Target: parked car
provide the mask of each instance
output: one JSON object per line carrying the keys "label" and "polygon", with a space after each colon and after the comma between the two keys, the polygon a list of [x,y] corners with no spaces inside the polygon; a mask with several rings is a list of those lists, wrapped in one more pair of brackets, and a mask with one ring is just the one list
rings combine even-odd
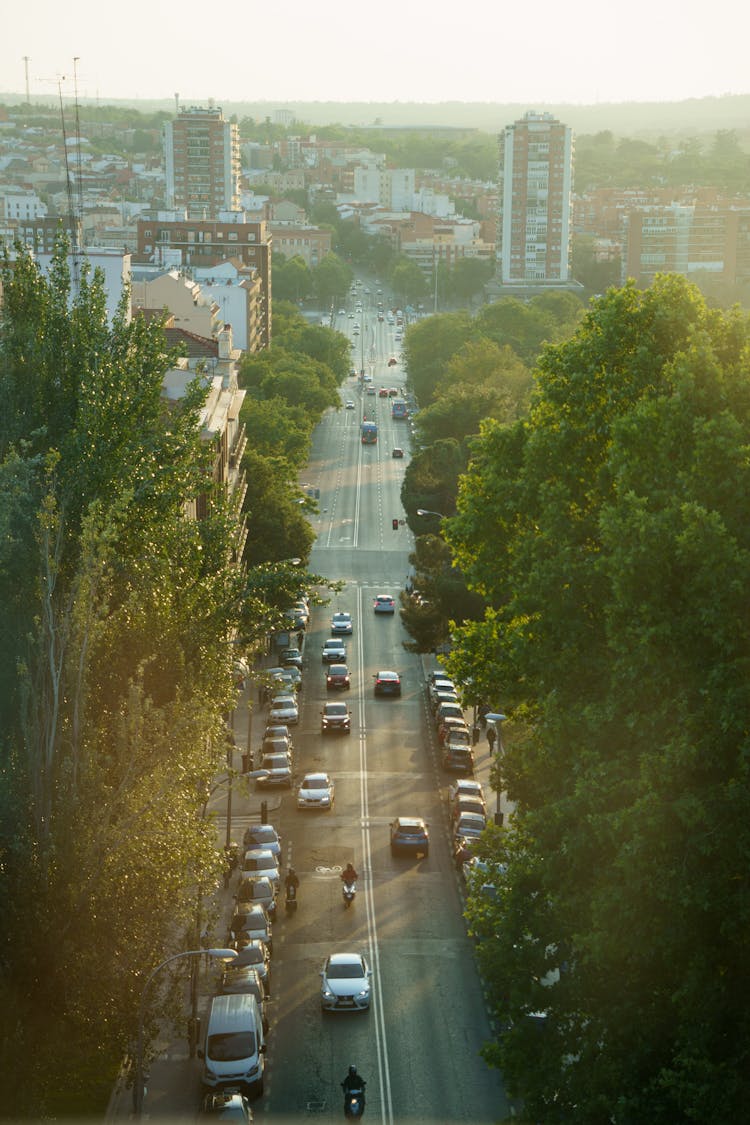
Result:
{"label": "parked car", "polygon": [[463,795],[469,795],[478,797],[484,802],[484,796],[482,784],[478,780],[461,778],[456,780],[450,787],[448,793],[450,802],[453,803],[458,798]]}
{"label": "parked car", "polygon": [[227,968],[222,974],[219,990],[219,994],[229,995],[248,994],[255,996],[260,1008],[264,1033],[268,1032],[269,1028],[268,1007],[268,992],[266,986],[257,969],[251,966],[244,966],[237,968],[231,967]]}
{"label": "parked car", "polygon": [[270,849],[258,848],[250,848],[245,851],[242,862],[241,879],[256,878],[269,878],[274,884],[275,890],[278,891],[279,883],[279,868],[277,858]]}
{"label": "parked car", "polygon": [[353,631],[352,617],[350,613],[343,611],[336,611],[331,618],[331,632],[335,635],[351,635]]}
{"label": "parked car", "polygon": [[442,764],[444,769],[450,772],[464,776],[473,774],[474,766],[474,757],[472,747],[465,744],[448,741],[443,748],[442,757]]}
{"label": "parked car", "polygon": [[237,1125],[252,1125],[254,1118],[248,1099],[245,1095],[238,1092],[228,1091],[212,1091],[206,1093],[201,1104],[200,1120],[222,1120],[228,1122],[233,1122]]}
{"label": "parked car", "polygon": [[375,679],[374,692],[375,696],[390,695],[401,696],[401,681],[400,674],[394,671],[382,670],[377,673],[374,678]]}
{"label": "parked car", "polygon": [[472,840],[480,837],[486,826],[486,817],[480,813],[474,812],[464,812],[454,821],[454,841],[461,839]]}
{"label": "parked car", "polygon": [[261,746],[261,757],[272,754],[285,754],[289,757],[291,765],[292,749],[290,740],[282,736],[265,736]]}
{"label": "parked car", "polygon": [[314,808],[333,809],[335,793],[334,783],[328,774],[319,772],[306,774],[298,790],[297,805],[298,809]]}
{"label": "parked car", "polygon": [[325,703],[321,715],[321,730],[322,734],[340,732],[349,734],[351,727],[351,714],[347,705],[342,702]]}
{"label": "parked car", "polygon": [[302,654],[298,648],[287,648],[282,650],[279,657],[282,666],[287,667],[298,667],[301,671],[303,661]]}
{"label": "parked car", "polygon": [[320,974],[322,979],[321,990],[321,1007],[324,1011],[367,1010],[370,1005],[370,980],[372,972],[364,955],[356,952],[340,952],[327,956]]}
{"label": "parked car", "polygon": [[231,943],[243,938],[263,940],[272,952],[272,922],[263,904],[246,904],[238,903],[235,912],[230,921],[228,942]]}
{"label": "parked car", "polygon": [[281,695],[274,698],[271,702],[269,714],[269,719],[290,725],[297,725],[299,721],[299,711],[296,700],[292,695]]}
{"label": "parked car", "polygon": [[241,940],[236,943],[237,956],[232,963],[232,968],[236,970],[246,966],[254,968],[263,982],[268,993],[270,993],[270,966],[271,958],[269,950],[264,941],[257,939],[247,941]]}
{"label": "parked car", "polygon": [[271,851],[278,858],[281,853],[281,837],[273,826],[266,824],[252,824],[246,829],[243,838],[243,843],[246,849],[253,846],[262,847]]}
{"label": "parked car", "polygon": [[327,690],[340,689],[350,689],[350,676],[348,668],[346,664],[329,664],[326,678],[326,684]]}
{"label": "parked car", "polygon": [[472,795],[461,795],[453,802],[452,809],[452,819],[454,823],[457,822],[461,815],[465,813],[476,813],[486,819],[487,812],[484,800],[480,797]]}
{"label": "parked car", "polygon": [[395,614],[395,602],[393,597],[388,594],[378,594],[373,601],[373,606],[375,614]]}
{"label": "parked car", "polygon": [[277,753],[264,755],[261,759],[259,767],[255,774],[255,785],[257,789],[282,788],[291,788],[293,776],[291,757],[286,752]]}
{"label": "parked car", "polygon": [[411,854],[427,856],[429,852],[429,828],[424,819],[417,817],[398,817],[390,824],[390,847],[392,856],[402,852]]}
{"label": "parked car", "polygon": [[434,692],[431,699],[433,713],[437,713],[437,709],[441,703],[455,703],[460,705],[457,693],[451,689],[441,689]]}
{"label": "parked car", "polygon": [[271,917],[275,917],[277,890],[276,881],[266,877],[241,877],[237,897],[237,903],[262,904]]}
{"label": "parked car", "polygon": [[337,638],[330,638],[323,644],[322,659],[323,663],[329,664],[334,663],[345,663],[346,659],[346,648],[344,642]]}
{"label": "parked car", "polygon": [[445,702],[439,704],[435,710],[435,717],[438,725],[447,718],[456,718],[465,722],[463,709],[459,703],[453,702]]}
{"label": "parked car", "polygon": [[466,746],[471,746],[472,739],[470,730],[464,718],[448,717],[438,724],[438,740],[442,748],[452,739],[457,742],[465,742]]}

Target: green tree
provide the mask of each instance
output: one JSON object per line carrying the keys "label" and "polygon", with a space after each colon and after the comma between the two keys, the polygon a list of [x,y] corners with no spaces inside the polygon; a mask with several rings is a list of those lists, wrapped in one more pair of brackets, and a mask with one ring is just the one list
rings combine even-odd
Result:
{"label": "green tree", "polygon": [[328,253],[313,272],[314,285],[316,296],[322,306],[326,307],[333,303],[340,304],[344,300],[352,281],[353,275],[352,269],[333,253]]}
{"label": "green tree", "polygon": [[406,304],[416,305],[427,295],[428,287],[424,275],[418,265],[409,259],[402,256],[395,261],[391,268],[390,275],[390,282],[397,299],[402,306]]}
{"label": "green tree", "polygon": [[[740,980],[750,911],[739,874],[750,854],[746,758],[750,698],[746,673],[750,640],[744,609],[750,569],[750,535],[745,518],[750,482],[744,451],[750,431],[750,398],[747,393],[748,322],[738,313],[710,311],[694,287],[674,275],[659,278],[646,293],[629,284],[596,302],[571,340],[546,350],[538,364],[539,390],[528,420],[509,426],[490,421],[475,445],[447,536],[472,588],[492,602],[484,622],[457,629],[452,667],[490,669],[489,689],[524,736],[508,741],[496,777],[518,806],[512,825],[486,838],[482,850],[496,866],[498,895],[493,905],[471,898],[470,919],[482,934],[479,951],[503,1034],[486,1053],[525,1102],[527,1119],[670,1123],[734,1118],[750,1096],[743,1060],[749,1044]],[[546,1011],[544,1036],[535,1033],[529,1013]]]}
{"label": "green tree", "polygon": [[274,306],[277,301],[292,301],[297,303],[309,297],[313,289],[313,279],[312,274],[304,259],[296,255],[287,261],[282,254],[273,254],[273,294]]}
{"label": "green tree", "polygon": [[454,263],[449,276],[449,291],[453,300],[464,303],[470,308],[474,298],[483,292],[484,287],[494,274],[494,263],[485,259],[473,258],[460,258]]}
{"label": "green tree", "polygon": [[[0,443],[0,522],[11,537],[0,556],[0,581],[13,630],[4,636],[0,803],[3,813],[0,876],[4,969],[0,982],[5,1107],[15,1117],[82,1112],[96,1083],[125,1052],[135,1019],[140,973],[177,942],[193,913],[195,884],[208,886],[218,873],[213,835],[200,815],[200,799],[222,753],[223,714],[233,696],[229,631],[243,616],[243,575],[231,561],[237,521],[225,495],[211,488],[209,452],[200,441],[199,412],[206,390],[200,379],[170,412],[162,396],[162,380],[171,360],[159,325],[125,318],[125,303],[109,325],[102,279],[83,270],[74,291],[61,244],[47,280],[20,247],[2,277],[4,298],[0,318],[0,393],[3,403]],[[206,519],[185,519],[185,501],[203,495]],[[107,965],[107,974],[91,974],[90,949]],[[36,1060],[24,1084],[11,1080],[30,1059]],[[247,606],[247,630],[251,632],[257,606]],[[57,918],[55,941],[50,945],[48,923]],[[23,576],[22,603],[12,586]]]}
{"label": "green tree", "polygon": [[474,329],[471,318],[465,310],[426,318],[410,326],[405,338],[403,351],[409,375],[409,381],[421,406],[425,407],[432,401],[437,386],[443,377],[448,360],[472,337]]}

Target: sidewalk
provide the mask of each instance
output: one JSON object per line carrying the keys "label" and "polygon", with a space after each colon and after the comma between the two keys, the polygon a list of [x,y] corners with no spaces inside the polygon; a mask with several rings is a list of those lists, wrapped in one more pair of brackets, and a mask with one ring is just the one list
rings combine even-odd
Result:
{"label": "sidewalk", "polygon": [[[246,826],[261,821],[261,801],[265,801],[270,821],[280,804],[280,796],[271,794],[256,794],[251,780],[241,777],[243,755],[252,750],[252,739],[260,740],[265,718],[257,699],[251,698],[256,686],[249,676],[239,693],[236,707],[230,718],[229,726],[235,742],[228,753],[228,762],[235,774],[228,783],[227,775],[219,775],[216,780],[216,789],[209,801],[208,811],[215,823],[217,851],[222,852],[228,842],[237,843],[241,855],[242,839]],[[201,1101],[201,1061],[192,1053],[188,1037],[188,1024],[191,1011],[191,994],[189,972],[185,968],[186,980],[183,997],[182,1034],[175,1033],[172,1023],[165,1023],[155,1046],[156,1056],[143,1066],[148,1076],[143,1106],[143,1118],[161,1118],[195,1120]],[[227,887],[221,881],[215,893],[203,900],[203,917],[209,919],[209,939],[216,948],[224,946],[237,886],[237,873],[234,871]],[[198,1018],[206,1019],[209,998],[214,994],[221,970],[220,963],[202,957],[196,960],[196,1007]],[[133,1118],[133,1089],[127,1084],[128,1074],[121,1074],[113,1090],[105,1116],[107,1122]],[[199,1030],[197,1044],[202,1042]],[[158,976],[153,986],[158,988]]]}

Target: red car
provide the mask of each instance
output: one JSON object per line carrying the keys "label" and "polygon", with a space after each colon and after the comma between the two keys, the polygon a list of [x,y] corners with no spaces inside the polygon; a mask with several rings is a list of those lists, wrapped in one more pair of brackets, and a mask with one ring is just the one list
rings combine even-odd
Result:
{"label": "red car", "polygon": [[340,689],[350,689],[350,676],[346,664],[331,664],[328,668],[326,679],[326,684],[327,690]]}

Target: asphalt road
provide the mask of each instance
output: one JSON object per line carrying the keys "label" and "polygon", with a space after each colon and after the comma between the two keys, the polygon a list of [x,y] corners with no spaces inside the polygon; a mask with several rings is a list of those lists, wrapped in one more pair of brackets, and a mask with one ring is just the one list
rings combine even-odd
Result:
{"label": "asphalt road", "polygon": [[[342,399],[355,398],[357,409],[331,412],[318,429],[306,481],[321,490],[311,570],[347,582],[329,607],[314,609],[305,644],[301,723],[295,734],[297,774],[324,768],[337,784],[333,812],[296,811],[293,795],[284,797],[276,817],[287,853],[301,879],[298,912],[277,922],[274,937],[274,1021],[270,1039],[264,1096],[256,1105],[256,1117],[287,1121],[335,1119],[343,1114],[339,1083],[353,1062],[368,1081],[366,1117],[385,1123],[498,1122],[510,1109],[498,1073],[488,1070],[478,1054],[490,1032],[471,942],[466,932],[457,877],[451,859],[445,791],[448,783],[438,764],[433,727],[427,711],[423,659],[403,649],[406,637],[398,616],[374,615],[371,599],[379,592],[398,594],[407,577],[411,536],[404,524],[394,532],[391,519],[401,516],[400,488],[406,460],[391,458],[394,444],[408,449],[408,423],[390,419],[390,400],[368,395],[356,379],[342,389]],[[335,609],[350,611],[355,630],[347,642],[347,660],[352,678],[351,692],[344,693],[352,712],[352,734],[322,737],[319,713],[327,696],[320,654]],[[328,952],[364,951],[373,967],[373,1005],[368,1013],[321,1013],[319,971]],[[399,368],[385,367],[390,355],[399,354],[393,329],[365,312],[357,317],[364,336],[365,367],[376,386],[400,386]],[[431,827],[431,850],[426,860],[390,856],[389,824],[395,815],[424,815]],[[402,698],[373,698],[373,675],[382,668],[402,673]],[[361,875],[355,905],[344,910],[339,872],[350,859]],[[379,422],[379,444],[363,447],[358,436],[362,414]]]}
{"label": "asphalt road", "polygon": [[[402,517],[400,486],[409,454],[409,423],[391,419],[389,399],[369,395],[358,377],[342,387],[342,401],[354,399],[355,410],[330,411],[315,433],[311,459],[302,481],[320,489],[310,570],[347,583],[329,606],[314,608],[303,651],[304,670],[300,724],[294,731],[296,777],[319,768],[329,772],[337,785],[333,812],[296,811],[294,791],[268,794],[270,819],[283,835],[285,864],[292,862],[300,878],[299,907],[287,918],[281,906],[274,928],[271,1016],[264,1095],[253,1103],[255,1121],[294,1125],[312,1120],[327,1124],[343,1116],[343,1100],[339,1084],[353,1062],[368,1081],[366,1119],[388,1125],[448,1125],[455,1122],[489,1125],[504,1120],[511,1110],[499,1074],[486,1068],[478,1052],[491,1035],[481,987],[462,913],[461,891],[451,858],[446,778],[439,766],[434,728],[426,706],[425,671],[434,661],[406,652],[399,616],[375,616],[371,603],[377,593],[399,594],[408,574],[412,536],[404,523],[394,532],[391,520]],[[150,1069],[145,1112],[150,1119],[194,1120],[200,1100],[200,1061],[189,1057],[186,1040],[166,1024]],[[334,610],[350,610],[355,630],[346,642],[352,689],[344,693],[352,712],[352,734],[322,737],[319,714],[327,697],[321,651]],[[364,951],[373,969],[370,1012],[321,1013],[319,970],[330,951]],[[353,361],[358,371],[362,360],[375,388],[402,385],[401,365],[387,367],[388,358],[401,355],[395,327],[376,321],[374,292],[357,320],[362,327]],[[431,848],[426,860],[390,856],[389,823],[397,815],[422,815],[430,824]],[[231,837],[239,841],[245,824],[258,820],[259,799],[236,785],[230,824]],[[235,716],[236,768],[242,748],[256,742],[264,720],[262,709],[249,716],[244,701]],[[401,672],[402,698],[373,698],[373,675],[382,668]],[[350,859],[361,874],[355,904],[344,910],[339,873]],[[236,880],[217,899],[214,939],[223,945]],[[110,1121],[130,1116],[132,1092],[118,1082],[105,1117]],[[198,1009],[204,1020],[218,970],[201,964]],[[211,801],[221,847],[226,833],[227,790],[219,786]],[[379,442],[362,447],[358,430],[363,414],[379,422]],[[484,739],[475,749],[477,777],[487,783],[490,757]],[[334,326],[349,333],[356,320],[336,315]],[[390,457],[395,445],[405,448],[404,460]]]}

